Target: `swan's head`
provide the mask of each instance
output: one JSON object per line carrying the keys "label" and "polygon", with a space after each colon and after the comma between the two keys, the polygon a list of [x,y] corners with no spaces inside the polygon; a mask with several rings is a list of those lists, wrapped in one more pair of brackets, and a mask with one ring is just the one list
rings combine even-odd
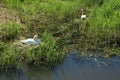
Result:
{"label": "swan's head", "polygon": [[33,39],[38,39],[38,35],[34,35]]}
{"label": "swan's head", "polygon": [[81,9],[82,12],[85,10]]}

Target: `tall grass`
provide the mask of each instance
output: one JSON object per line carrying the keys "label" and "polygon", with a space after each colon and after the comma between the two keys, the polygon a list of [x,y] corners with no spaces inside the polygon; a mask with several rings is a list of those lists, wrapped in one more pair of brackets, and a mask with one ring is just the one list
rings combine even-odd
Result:
{"label": "tall grass", "polygon": [[11,7],[15,8],[19,11],[21,12],[21,11],[25,13],[30,14],[30,15],[33,14],[45,13],[47,15],[52,16],[52,15],[54,16],[56,14],[62,17],[62,16],[66,18],[69,18],[73,16],[75,10],[79,10],[81,4],[81,0],[77,0],[73,1],[69,0],[65,1],[59,0],[53,0],[55,1],[49,0],[45,1],[33,0],[35,1],[31,0],[32,1],[28,0],[24,0],[22,3],[21,0],[16,0],[8,1],[10,0],[5,0],[6,3]]}
{"label": "tall grass", "polygon": [[5,3],[9,4],[9,7],[14,8],[20,8],[21,0],[4,0]]}
{"label": "tall grass", "polygon": [[108,0],[110,1],[105,2],[103,6],[101,7],[97,7],[97,6],[92,8],[90,17],[91,21],[90,19],[91,22],[90,23],[92,28],[95,28],[93,29],[98,28],[103,29],[107,31],[111,30],[111,31],[115,30],[119,30],[119,21],[120,15],[119,17],[120,13],[118,7],[120,3],[120,1],[118,0],[114,2],[113,0]]}
{"label": "tall grass", "polygon": [[15,49],[15,48],[8,46],[10,47],[6,46],[5,51],[1,52],[0,56],[0,60],[1,64],[0,62],[0,68],[1,70],[5,70],[15,68],[19,68],[20,67],[22,62],[21,55],[18,53],[17,52]]}
{"label": "tall grass", "polygon": [[[105,49],[103,48],[109,49],[109,50],[107,50],[112,52],[111,50],[117,48],[115,49],[119,49],[119,36],[120,32],[119,34],[120,29],[119,25],[120,21],[119,22],[120,17],[120,15],[119,17],[120,12],[118,7],[120,3],[120,1],[118,0],[115,2],[112,0],[108,0],[107,2],[106,0],[102,6],[97,6],[97,5],[91,8],[91,12],[90,12],[88,20],[89,26],[84,26],[87,27],[86,33],[87,31],[86,39],[86,43],[90,45],[89,46],[88,48],[91,48],[100,50]],[[119,54],[119,52],[114,52],[117,53]],[[110,48],[105,48],[107,47],[108,47]],[[105,51],[106,53],[106,50]]]}
{"label": "tall grass", "polygon": [[5,43],[0,42],[0,53],[4,52],[5,48]]}
{"label": "tall grass", "polygon": [[20,33],[20,26],[15,22],[8,22],[7,24],[3,25],[1,25],[1,29],[0,30],[2,36],[3,34],[3,39],[4,41],[8,41],[18,38]]}

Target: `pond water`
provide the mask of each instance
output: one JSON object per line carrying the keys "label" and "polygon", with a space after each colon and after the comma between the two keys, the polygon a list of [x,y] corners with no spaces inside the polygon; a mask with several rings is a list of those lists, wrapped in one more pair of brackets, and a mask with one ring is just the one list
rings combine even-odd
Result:
{"label": "pond water", "polygon": [[63,63],[62,63],[58,65],[52,69],[48,69],[42,68],[38,70],[34,68],[32,68],[29,66],[27,66],[23,65],[23,69],[21,70],[16,70],[8,72],[0,73],[0,80],[120,80],[120,57],[116,56],[115,56],[111,58],[106,58],[108,59],[98,57],[94,58],[84,58],[79,57],[75,54],[69,53],[64,60]]}

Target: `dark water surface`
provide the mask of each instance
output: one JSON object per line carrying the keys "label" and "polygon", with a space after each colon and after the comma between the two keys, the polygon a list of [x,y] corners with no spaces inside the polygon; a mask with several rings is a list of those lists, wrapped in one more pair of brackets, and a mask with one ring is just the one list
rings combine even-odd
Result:
{"label": "dark water surface", "polygon": [[115,56],[111,58],[108,59],[96,57],[97,58],[89,58],[91,59],[77,57],[75,54],[69,53],[71,54],[68,54],[64,60],[65,61],[61,64],[57,66],[53,69],[52,70],[48,69],[43,69],[43,68],[39,70],[35,69],[35,68],[33,69],[30,67],[23,65],[24,66],[22,70],[17,70],[10,72],[8,72],[0,73],[0,80],[120,80],[120,57]]}

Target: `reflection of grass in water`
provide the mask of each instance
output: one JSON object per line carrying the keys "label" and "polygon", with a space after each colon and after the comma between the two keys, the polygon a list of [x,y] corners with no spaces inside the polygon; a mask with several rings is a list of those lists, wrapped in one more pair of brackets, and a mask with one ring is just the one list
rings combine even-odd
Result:
{"label": "reflection of grass in water", "polygon": [[98,60],[96,59],[98,58],[94,58],[95,62],[97,63],[98,67],[102,67],[101,66]]}

